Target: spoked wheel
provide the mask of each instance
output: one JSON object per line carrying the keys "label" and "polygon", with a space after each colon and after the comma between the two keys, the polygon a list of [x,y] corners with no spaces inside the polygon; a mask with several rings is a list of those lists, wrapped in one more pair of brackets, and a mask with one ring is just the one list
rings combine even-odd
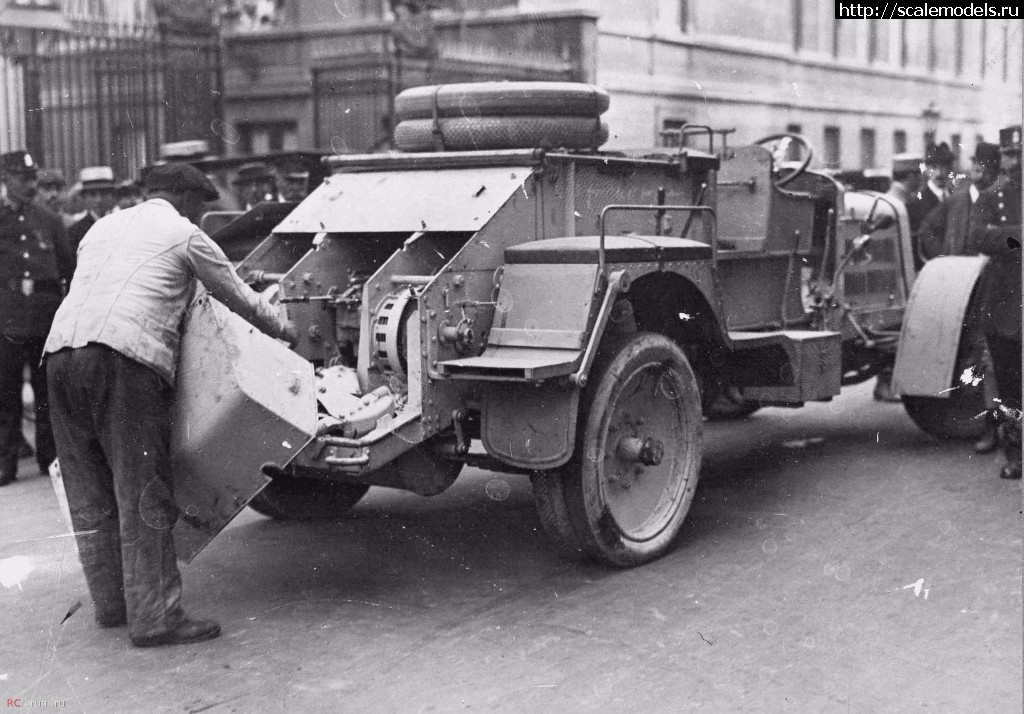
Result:
{"label": "spoked wheel", "polygon": [[694,496],[702,450],[702,413],[698,385],[685,353],[665,336],[643,332],[608,349],[593,371],[591,383],[583,394],[576,453],[562,470],[536,475],[533,490],[543,525],[561,550],[622,567],[635,566],[663,556],[678,533]]}

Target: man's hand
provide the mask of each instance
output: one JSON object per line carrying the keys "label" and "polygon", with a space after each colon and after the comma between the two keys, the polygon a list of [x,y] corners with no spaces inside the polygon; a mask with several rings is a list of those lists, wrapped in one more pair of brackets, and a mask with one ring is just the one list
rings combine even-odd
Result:
{"label": "man's hand", "polygon": [[297,345],[300,339],[299,329],[293,321],[287,320],[281,337],[293,348]]}

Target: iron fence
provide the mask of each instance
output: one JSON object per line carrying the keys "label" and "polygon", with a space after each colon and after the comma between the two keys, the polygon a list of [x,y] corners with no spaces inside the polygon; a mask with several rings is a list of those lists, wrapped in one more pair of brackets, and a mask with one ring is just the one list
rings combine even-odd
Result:
{"label": "iron fence", "polygon": [[23,94],[25,144],[42,165],[62,169],[69,178],[86,165],[110,165],[121,178],[137,177],[140,167],[157,159],[160,143],[209,136],[211,123],[221,115],[220,54],[216,35],[183,37],[165,34],[157,28],[118,32],[107,25],[81,25],[72,32],[47,33],[31,54],[21,58],[20,88]]}

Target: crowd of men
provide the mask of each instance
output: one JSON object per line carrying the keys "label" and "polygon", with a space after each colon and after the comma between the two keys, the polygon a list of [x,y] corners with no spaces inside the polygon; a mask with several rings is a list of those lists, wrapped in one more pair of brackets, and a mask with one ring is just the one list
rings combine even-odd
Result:
{"label": "crowd of men", "polygon": [[[196,226],[202,214],[214,204],[232,200],[242,209],[263,202],[301,199],[308,187],[301,172],[286,176],[280,189],[274,169],[258,162],[240,166],[233,181],[235,196],[194,166],[173,160],[149,169],[140,183],[118,183],[110,167],[83,168],[70,194],[59,172],[40,169],[27,151],[14,151],[0,157],[0,487],[16,481],[21,440],[23,374],[29,371],[35,403],[37,464],[42,473],[58,457],[97,623],[103,627],[127,626],[132,643],[140,647],[194,642],[219,635],[217,623],[187,617],[180,603],[181,586],[170,528],[178,518],[169,466],[170,411],[183,313],[198,284],[261,331],[294,344],[297,328],[240,279],[221,248]],[[1007,459],[1000,476],[1020,479],[1021,337],[1021,126],[1001,131],[999,145],[980,143],[973,157],[970,182],[953,173],[952,152],[944,145],[929,148],[921,185],[906,192],[916,255],[921,264],[938,255],[984,254],[990,257],[980,288],[981,304],[976,311],[998,393],[993,410],[1005,417],[1000,438]]]}

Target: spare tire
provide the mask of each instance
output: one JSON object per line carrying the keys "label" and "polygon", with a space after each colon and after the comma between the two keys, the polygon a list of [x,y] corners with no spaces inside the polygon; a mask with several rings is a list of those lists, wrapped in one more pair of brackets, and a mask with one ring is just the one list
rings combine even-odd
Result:
{"label": "spare tire", "polygon": [[487,82],[433,85],[410,88],[399,93],[395,100],[395,109],[398,120],[434,118],[436,102],[437,117],[459,117],[545,115],[596,117],[608,109],[610,100],[607,91],[590,84],[567,82],[534,82]]}
{"label": "spare tire", "polygon": [[441,150],[483,150],[529,148],[552,148],[585,149],[596,148],[608,140],[608,126],[594,118],[555,116],[510,116],[506,117],[443,118],[438,120],[439,134],[435,136],[433,119],[418,119],[402,121],[395,129],[394,140],[397,149],[407,152]]}

